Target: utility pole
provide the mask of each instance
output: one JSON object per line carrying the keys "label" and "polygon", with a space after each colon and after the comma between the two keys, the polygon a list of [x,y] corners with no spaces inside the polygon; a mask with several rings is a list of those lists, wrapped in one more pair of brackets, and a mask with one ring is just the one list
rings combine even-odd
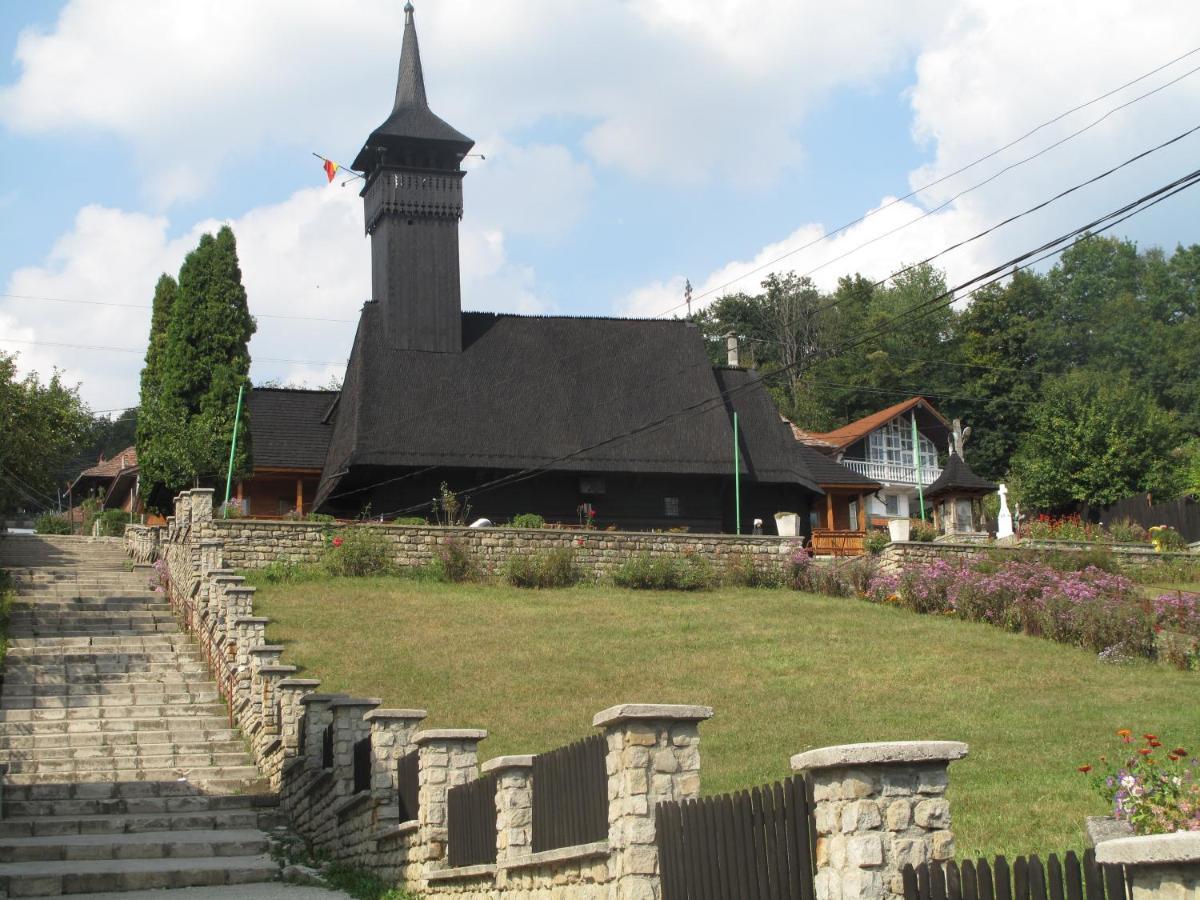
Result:
{"label": "utility pole", "polygon": [[685,287],[684,291],[687,308],[687,315],[690,320],[692,314],[692,286],[689,279],[685,279]]}

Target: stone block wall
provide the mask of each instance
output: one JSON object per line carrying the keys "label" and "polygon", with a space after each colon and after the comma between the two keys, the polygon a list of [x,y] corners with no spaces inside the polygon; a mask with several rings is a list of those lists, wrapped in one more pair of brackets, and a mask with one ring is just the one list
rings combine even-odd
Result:
{"label": "stone block wall", "polygon": [[[465,548],[489,574],[498,574],[512,557],[562,548],[572,549],[577,563],[588,579],[597,580],[610,576],[623,561],[640,554],[677,559],[687,554],[700,555],[719,567],[729,558],[748,557],[763,569],[785,564],[802,545],[802,538],[580,530],[492,528],[478,529],[431,526],[378,526],[369,526],[391,543],[393,564],[405,569],[429,565],[449,540]],[[224,542],[226,566],[238,570],[261,569],[277,561],[314,564],[326,550],[328,526],[321,523],[214,519],[200,527],[197,536]]]}
{"label": "stone block wall", "polygon": [[[966,561],[985,553],[1000,557],[1027,558],[1059,552],[1080,552],[1096,549],[1096,545],[1077,544],[1059,541],[1042,541],[1012,545],[987,545],[947,542],[908,542],[890,542],[878,557],[880,567],[883,572],[895,573],[908,566],[927,564],[935,560]],[[1110,552],[1122,570],[1131,575],[1157,567],[1172,561],[1198,562],[1196,553],[1157,553],[1151,548],[1132,545],[1112,545],[1103,548]]]}

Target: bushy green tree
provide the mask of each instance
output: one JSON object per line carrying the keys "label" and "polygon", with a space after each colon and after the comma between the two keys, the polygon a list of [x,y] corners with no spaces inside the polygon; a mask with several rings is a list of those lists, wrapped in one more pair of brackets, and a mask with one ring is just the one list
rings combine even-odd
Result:
{"label": "bushy green tree", "polygon": [[[142,462],[143,480],[166,488],[169,494],[198,482],[217,480],[225,475],[240,386],[249,386],[249,341],[255,330],[242,283],[233,231],[226,225],[215,235],[205,234],[183,263],[161,346],[156,349],[154,325],[143,382],[158,379],[159,389],[153,406],[144,412],[146,445]],[[234,465],[235,473],[245,473],[252,467],[247,410],[243,407],[242,422]],[[159,281],[165,299],[172,290],[168,279]]]}
{"label": "bushy green tree", "polygon": [[1041,400],[1030,412],[1030,428],[1013,459],[1013,468],[1022,486],[1021,503],[1038,509],[1056,511],[1081,503],[1106,506],[1132,494],[1149,493],[1161,499],[1173,498],[1183,486],[1175,456],[1180,440],[1177,416],[1162,409],[1150,394],[1138,387],[1127,375],[1078,370],[1046,381]]}
{"label": "bushy green tree", "polygon": [[56,506],[62,475],[69,461],[90,433],[92,419],[76,388],[66,385],[57,371],[44,384],[34,371],[21,378],[17,374],[17,356],[0,352],[0,511],[48,509]]}

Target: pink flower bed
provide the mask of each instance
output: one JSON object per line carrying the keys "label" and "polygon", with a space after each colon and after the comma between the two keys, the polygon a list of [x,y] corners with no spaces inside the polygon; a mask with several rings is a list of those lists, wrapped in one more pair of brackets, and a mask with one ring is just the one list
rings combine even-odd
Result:
{"label": "pink flower bed", "polygon": [[876,602],[894,603],[920,613],[951,615],[1083,647],[1099,653],[1153,658],[1159,655],[1160,634],[1166,631],[1189,647],[1169,653],[1170,661],[1185,668],[1193,668],[1200,641],[1200,607],[1197,595],[1167,594],[1153,600],[1143,596],[1131,579],[1090,566],[1080,571],[1061,571],[1039,562],[1013,561],[998,563],[984,558],[968,562],[935,561],[905,569],[898,575],[876,574],[867,586],[866,597]]}

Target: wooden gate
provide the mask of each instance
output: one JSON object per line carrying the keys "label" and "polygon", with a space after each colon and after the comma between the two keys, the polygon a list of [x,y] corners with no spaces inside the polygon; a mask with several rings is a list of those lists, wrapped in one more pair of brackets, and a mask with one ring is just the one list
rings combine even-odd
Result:
{"label": "wooden gate", "polygon": [[1126,900],[1127,892],[1124,871],[1121,866],[1097,864],[1093,850],[1087,850],[1081,863],[1074,851],[1066,853],[1061,863],[1056,854],[1050,854],[1044,866],[1038,855],[1017,857],[1010,868],[1005,856],[998,856],[991,864],[985,859],[963,861],[961,867],[955,863],[926,863],[916,868],[907,865],[903,871],[905,900]]}
{"label": "wooden gate", "polygon": [[815,830],[812,825],[810,788],[803,776],[795,776],[772,785],[704,799],[662,803],[656,808],[656,830],[663,900],[814,900],[813,866]]}

